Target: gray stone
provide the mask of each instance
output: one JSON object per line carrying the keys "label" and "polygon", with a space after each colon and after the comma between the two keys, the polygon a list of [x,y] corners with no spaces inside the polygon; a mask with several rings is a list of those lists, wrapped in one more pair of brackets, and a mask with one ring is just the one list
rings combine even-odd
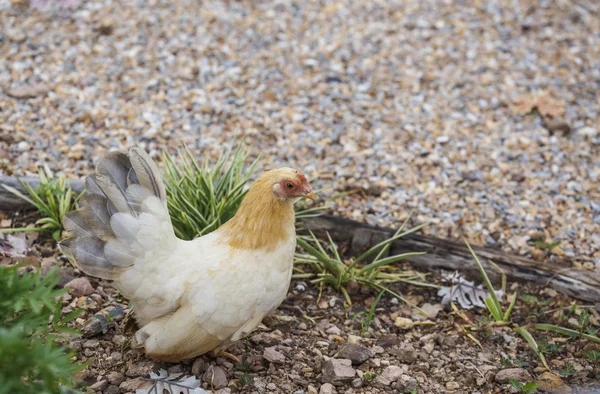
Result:
{"label": "gray stone", "polygon": [[364,346],[356,344],[348,343],[335,355],[342,359],[350,359],[354,365],[361,364],[370,358],[374,355],[372,351],[368,348]]}
{"label": "gray stone", "polygon": [[361,378],[354,378],[356,379],[352,380],[351,385],[353,388],[361,388],[363,384],[363,382]]}
{"label": "gray stone", "polygon": [[340,335],[342,331],[341,330],[340,328],[334,325],[331,325],[326,331],[327,334],[336,335]]}
{"label": "gray stone", "polygon": [[392,383],[396,381],[402,376],[403,372],[404,372],[402,368],[398,366],[397,366],[392,365],[385,368],[382,373],[381,376],[383,379]]}
{"label": "gray stone", "polygon": [[408,375],[403,374],[400,377],[397,381],[396,388],[400,393],[404,394],[408,394],[413,392],[417,389],[418,385],[418,381],[414,378]]}
{"label": "gray stone", "polygon": [[330,359],[323,362],[323,377],[326,383],[333,383],[348,382],[354,379],[356,372],[352,366],[351,360],[347,359]]}
{"label": "gray stone", "polygon": [[333,385],[329,383],[326,383],[320,386],[319,394],[335,394],[336,392],[336,391]]}
{"label": "gray stone", "polygon": [[179,373],[183,373],[184,371],[181,365],[179,364],[173,366],[168,368],[167,371],[168,375],[176,374]]}
{"label": "gray stone", "polygon": [[83,348],[95,349],[99,347],[100,344],[98,340],[94,339],[95,340],[87,340],[82,344]]}
{"label": "gray stone", "polygon": [[120,394],[121,392],[121,391],[118,386],[114,385],[110,385],[105,389],[103,393],[106,394]]}
{"label": "gray stone", "polygon": [[90,390],[91,389],[95,391],[101,391],[105,389],[108,385],[108,381],[106,380],[102,380],[100,381],[99,381],[90,386]]}
{"label": "gray stone", "polygon": [[389,350],[389,353],[395,356],[403,363],[411,363],[415,362],[417,358],[417,354],[415,349],[413,345],[409,343],[401,343],[400,345]]}
{"label": "gray stone", "polygon": [[278,351],[277,351],[275,347],[269,347],[264,350],[263,354],[263,358],[272,363],[284,363],[286,359],[284,354]]}

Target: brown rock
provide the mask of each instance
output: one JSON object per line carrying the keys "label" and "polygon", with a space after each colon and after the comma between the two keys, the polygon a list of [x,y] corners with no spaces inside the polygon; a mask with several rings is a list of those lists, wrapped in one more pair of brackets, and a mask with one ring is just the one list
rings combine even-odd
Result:
{"label": "brown rock", "polygon": [[154,363],[151,361],[144,361],[131,365],[126,372],[126,376],[131,377],[144,377],[148,375],[154,368]]}
{"label": "brown rock", "polygon": [[46,84],[40,83],[38,84],[22,85],[8,90],[6,93],[8,96],[19,99],[29,98],[33,98],[46,95],[50,89]]}
{"label": "brown rock", "polygon": [[226,375],[224,371],[221,367],[217,366],[210,366],[202,376],[202,380],[210,385],[215,389],[219,389],[227,386],[228,382]]}
{"label": "brown rock", "polygon": [[563,119],[559,118],[554,118],[550,119],[544,118],[544,127],[552,134],[559,133],[566,134],[570,132],[571,128],[569,124]]}
{"label": "brown rock", "polygon": [[356,295],[360,293],[360,285],[355,280],[351,280],[346,287],[346,291],[347,291],[349,295]]}
{"label": "brown rock", "polygon": [[86,296],[92,293],[94,290],[88,279],[83,277],[79,277],[81,278],[76,278],[68,282],[65,286],[71,289],[69,293],[77,297]]}
{"label": "brown rock", "polygon": [[140,389],[144,389],[150,387],[152,383],[149,381],[139,378],[135,379],[130,379],[123,382],[119,385],[119,389],[120,388],[122,392],[136,392],[136,390]]}
{"label": "brown rock", "polygon": [[203,359],[201,358],[196,358],[193,363],[192,366],[191,371],[193,375],[198,376],[203,373],[204,373],[206,369],[206,365]]}
{"label": "brown rock", "polygon": [[495,376],[495,381],[498,383],[508,383],[512,379],[524,383],[532,381],[532,378],[528,371],[522,368],[508,368],[510,369],[505,369],[498,372]]}
{"label": "brown rock", "polygon": [[97,32],[101,35],[105,35],[106,36],[111,35],[114,31],[114,21],[111,19],[103,19],[99,24],[97,28]]}
{"label": "brown rock", "polygon": [[398,344],[398,336],[395,334],[389,334],[383,336],[378,339],[377,344],[378,345],[384,348],[388,348]]}
{"label": "brown rock", "polygon": [[538,389],[542,390],[546,392],[555,393],[567,393],[572,391],[570,387],[566,385],[561,378],[557,375],[550,372],[544,372],[537,378]]}

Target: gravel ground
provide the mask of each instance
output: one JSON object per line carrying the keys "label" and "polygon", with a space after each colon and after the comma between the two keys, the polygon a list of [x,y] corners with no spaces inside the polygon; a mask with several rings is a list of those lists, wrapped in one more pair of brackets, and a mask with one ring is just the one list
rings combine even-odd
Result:
{"label": "gravel ground", "polygon": [[[318,288],[295,280],[286,299],[276,312],[266,318],[255,332],[229,349],[242,363],[236,364],[223,358],[199,357],[176,364],[154,362],[130,347],[131,334],[126,331],[128,304],[109,282],[86,277],[63,260],[52,247],[54,243],[37,240],[28,261],[45,269],[59,265],[62,284],[71,290],[63,298],[63,314],[77,308],[84,310],[73,324],[84,336],[66,340],[65,345],[76,353],[78,362],[87,362],[88,366],[78,376],[88,388],[86,393],[125,394],[149,387],[148,374],[164,369],[170,374],[197,378],[205,389],[214,394],[343,394],[516,393],[516,389],[508,382],[511,378],[523,383],[538,382],[538,392],[584,394],[589,387],[599,389],[600,364],[585,357],[584,353],[600,347],[590,341],[560,338],[540,332],[535,333],[552,371],[547,371],[526,342],[509,327],[490,325],[482,309],[464,310],[465,315],[480,326],[473,334],[482,342],[480,348],[459,329],[465,322],[456,314],[440,305],[435,290],[400,287],[404,295],[432,315],[429,321],[393,297],[385,297],[377,304],[370,323],[366,315],[375,299],[374,294],[357,287],[352,292],[353,306],[345,307],[342,296],[326,287],[320,299]],[[573,317],[560,314],[561,309],[568,310],[571,300],[549,289],[538,289],[518,285],[511,289],[531,297],[518,299],[512,318],[520,322],[537,320],[568,325]],[[595,320],[599,313],[591,309]]]}
{"label": "gravel ground", "polygon": [[[546,255],[530,244],[532,239],[561,244],[550,252],[552,261],[574,260],[576,264],[600,273],[600,135],[600,5],[593,0],[525,1],[404,1],[341,2],[159,1],[87,1],[74,10],[27,8],[22,0],[1,0],[0,5],[0,153],[17,171],[33,171],[41,162],[75,177],[87,174],[104,152],[140,144],[155,153],[188,143],[202,157],[216,158],[225,144],[243,136],[253,155],[263,153],[263,168],[288,165],[303,169],[331,194],[351,189],[361,192],[336,201],[337,213],[374,224],[394,225],[412,209],[416,211],[414,222],[432,221],[426,232],[448,238],[468,237],[472,242],[498,246],[539,259]],[[552,109],[532,113],[524,115],[514,108],[520,98],[543,92],[558,101]]]}

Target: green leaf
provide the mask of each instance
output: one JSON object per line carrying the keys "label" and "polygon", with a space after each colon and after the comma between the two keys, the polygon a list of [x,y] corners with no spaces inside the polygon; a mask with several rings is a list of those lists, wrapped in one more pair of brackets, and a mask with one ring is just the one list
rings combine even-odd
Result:
{"label": "green leaf", "polygon": [[515,328],[514,327],[514,331],[518,333],[527,341],[530,346],[534,351],[541,361],[545,368],[549,370],[549,368],[545,358],[543,354],[540,350],[537,343],[533,337],[525,327],[520,326]]}
{"label": "green leaf", "polygon": [[551,250],[560,245],[561,241],[557,241],[549,244],[541,241],[537,241],[537,240],[533,242],[534,244],[535,245],[541,249]]}
{"label": "green leaf", "polygon": [[368,257],[374,253],[379,251],[382,248],[388,247],[391,243],[405,236],[418,231],[427,225],[429,223],[424,223],[419,225],[404,232],[397,234],[386,240],[381,242],[374,246],[369,249],[358,257],[355,261],[355,264],[363,260]]}

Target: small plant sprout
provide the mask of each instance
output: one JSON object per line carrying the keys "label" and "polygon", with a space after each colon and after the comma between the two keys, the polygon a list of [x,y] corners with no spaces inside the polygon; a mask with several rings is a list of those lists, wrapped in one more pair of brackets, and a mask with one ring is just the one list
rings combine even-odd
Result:
{"label": "small plant sprout", "polygon": [[379,375],[372,371],[368,371],[363,374],[363,381],[367,383],[369,383],[375,380],[375,378]]}
{"label": "small plant sprout", "polygon": [[563,345],[554,343],[550,343],[547,339],[541,339],[539,345],[540,350],[543,354],[547,355],[551,355],[555,353],[557,353],[561,351],[563,347]]}
{"label": "small plant sprout", "polygon": [[[297,237],[298,244],[306,253],[296,253],[296,265],[309,265],[317,273],[304,273],[301,269],[297,269],[296,278],[310,278],[313,283],[330,285],[343,294],[348,305],[352,304],[350,297],[346,289],[347,285],[352,281],[369,286],[379,292],[384,291],[389,293],[408,304],[414,307],[426,316],[426,313],[410,303],[397,293],[389,288],[386,284],[400,282],[435,288],[438,287],[424,281],[424,275],[411,271],[398,272],[391,264],[407,259],[424,254],[420,252],[413,252],[384,257],[393,242],[424,227],[425,223],[405,231],[408,218],[392,237],[374,246],[347,264],[342,259],[335,244],[328,233],[328,253],[311,231],[308,237]],[[376,256],[371,263],[361,265],[365,260],[372,255]]]}
{"label": "small plant sprout", "polygon": [[[475,260],[478,268],[484,281],[486,287],[487,287],[490,294],[484,301],[491,315],[496,322],[509,322],[511,313],[516,302],[517,296],[516,292],[513,294],[512,299],[506,311],[503,311],[502,306],[496,294],[496,292],[482,264],[468,242],[466,242],[467,247]],[[490,260],[490,263],[500,272],[502,279],[501,288],[504,294],[506,290],[506,276],[503,270]]]}
{"label": "small plant sprout", "polygon": [[26,190],[27,196],[14,188],[7,185],[2,185],[5,189],[26,201],[35,207],[38,211],[41,217],[36,223],[36,227],[13,228],[0,230],[2,232],[43,231],[51,234],[55,241],[59,241],[61,237],[63,228],[63,220],[66,213],[77,208],[78,201],[82,194],[74,194],[65,176],[61,174],[57,179],[46,165],[38,170],[38,175],[40,179],[40,184],[35,188],[17,178],[22,187]]}
{"label": "small plant sprout", "polygon": [[539,323],[534,325],[536,330],[549,331],[576,338],[580,338],[588,340],[596,343],[600,343],[600,338],[596,336],[584,333],[577,330],[574,330],[559,326],[551,324],[545,324]]}
{"label": "small plant sprout", "polygon": [[524,327],[514,327],[514,331],[520,334],[530,346],[536,354],[546,369],[550,369],[548,365],[544,355],[541,351],[536,341],[529,331]]}
{"label": "small plant sprout", "polygon": [[559,241],[551,243],[546,243],[542,241],[534,241],[534,245],[541,249],[552,251],[552,249],[553,249],[560,245],[561,242]]}
{"label": "small plant sprout", "polygon": [[531,394],[536,392],[538,387],[537,383],[533,382],[523,383],[520,382],[515,379],[509,379],[509,384],[515,388],[518,393]]}
{"label": "small plant sprout", "polygon": [[[474,258],[486,286],[490,292],[490,296],[484,300],[487,308],[491,315],[497,323],[504,325],[510,324],[510,317],[517,298],[517,292],[513,294],[511,302],[506,311],[503,311],[502,307],[496,295],[495,290],[483,266],[474,252],[470,245],[466,243],[469,250]],[[513,330],[521,335],[534,351],[546,369],[549,369],[547,362],[536,341],[529,331],[524,327],[517,326]],[[505,291],[506,287],[506,274],[496,264],[491,261],[490,262],[493,266],[500,271],[502,279],[502,290]]]}
{"label": "small plant sprout", "polygon": [[584,353],[584,356],[590,360],[596,363],[600,363],[600,351],[592,349],[593,350],[589,350]]}
{"label": "small plant sprout", "polygon": [[571,363],[566,363],[564,367],[560,370],[559,369],[559,374],[563,377],[567,378],[573,376],[575,372],[574,367]]}
{"label": "small plant sprout", "polygon": [[370,327],[376,308],[382,297],[385,291],[381,291],[371,305],[367,314],[363,311],[358,313],[353,316],[352,321],[358,317],[363,315],[365,316],[361,324],[361,334],[363,337]]}
{"label": "small plant sprout", "polygon": [[231,149],[217,160],[212,166],[207,160],[201,165],[195,160],[191,151],[185,147],[179,151],[178,160],[167,154],[163,154],[164,170],[164,178],[167,195],[168,208],[176,235],[183,239],[189,240],[211,232],[233,217],[247,191],[246,184],[254,173],[258,159],[248,166],[244,165],[249,155],[240,146],[232,153]]}

